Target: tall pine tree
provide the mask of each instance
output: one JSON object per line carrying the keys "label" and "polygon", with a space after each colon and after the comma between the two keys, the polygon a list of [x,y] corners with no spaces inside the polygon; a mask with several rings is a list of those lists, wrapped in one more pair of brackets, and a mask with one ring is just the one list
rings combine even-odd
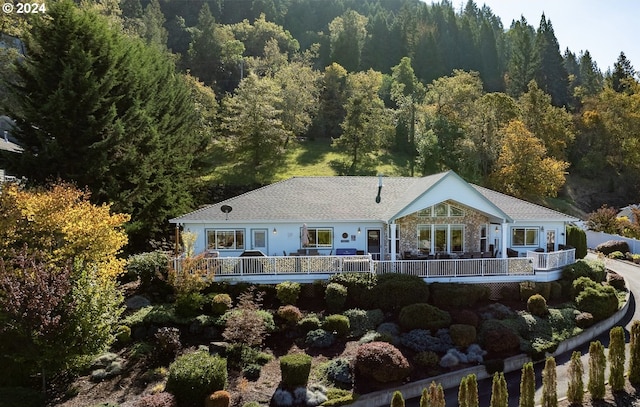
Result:
{"label": "tall pine tree", "polygon": [[568,76],[555,34],[550,20],[547,20],[543,13],[541,20],[535,39],[534,50],[537,60],[535,75],[536,82],[545,92],[551,95],[553,104],[558,107],[567,105],[569,101],[568,84]]}

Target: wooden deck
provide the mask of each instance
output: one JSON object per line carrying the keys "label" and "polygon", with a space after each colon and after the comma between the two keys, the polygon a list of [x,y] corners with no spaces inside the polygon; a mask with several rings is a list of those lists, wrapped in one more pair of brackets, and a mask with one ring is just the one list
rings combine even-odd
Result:
{"label": "wooden deck", "polygon": [[[201,258],[196,267],[205,271],[211,280],[236,282],[275,283],[286,281],[311,282],[317,280],[327,280],[331,275],[347,272],[363,272],[380,274],[395,273],[415,275],[424,279],[428,282],[456,282],[465,283],[533,281],[551,281],[559,279],[563,266],[575,263],[575,249],[549,253],[527,252],[527,257],[509,258],[499,258],[383,261],[373,260],[370,255],[358,256],[290,256]],[[182,259],[174,259],[174,268],[181,269]]]}

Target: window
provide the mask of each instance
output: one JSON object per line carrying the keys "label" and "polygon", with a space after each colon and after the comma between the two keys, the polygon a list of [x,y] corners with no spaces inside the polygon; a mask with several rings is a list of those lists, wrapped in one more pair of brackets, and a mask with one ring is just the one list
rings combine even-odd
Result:
{"label": "window", "polygon": [[434,206],[422,209],[417,212],[418,217],[463,217],[465,214],[464,210],[455,206],[445,203],[441,203]]}
{"label": "window", "polygon": [[451,225],[450,230],[450,252],[463,252],[464,234],[464,227],[461,225]]}
{"label": "window", "polygon": [[[400,253],[400,225],[396,223],[396,230],[395,247],[395,251],[396,253]],[[388,247],[388,253],[391,253],[391,234],[390,229],[389,227],[387,235]]]}
{"label": "window", "polygon": [[244,235],[245,231],[242,229],[233,230],[227,229],[217,229],[213,230],[207,230],[207,249],[226,250],[239,250],[244,249]]}
{"label": "window", "polygon": [[308,228],[309,243],[307,247],[326,248],[333,247],[333,228]]}
{"label": "window", "polygon": [[418,239],[418,248],[423,251],[430,252],[431,250],[431,243],[432,239],[431,234],[431,225],[418,225],[418,233],[417,231]]}
{"label": "window", "polygon": [[538,246],[539,236],[539,228],[512,228],[512,246]]}

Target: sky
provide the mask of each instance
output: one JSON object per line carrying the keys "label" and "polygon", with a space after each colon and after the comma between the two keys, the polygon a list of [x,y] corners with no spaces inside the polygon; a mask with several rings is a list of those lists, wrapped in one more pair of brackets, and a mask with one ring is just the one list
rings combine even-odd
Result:
{"label": "sky", "polygon": [[[640,71],[640,25],[638,21],[640,17],[640,1],[636,0],[474,0],[479,9],[485,4],[500,18],[505,29],[509,28],[512,21],[524,16],[528,23],[537,30],[543,13],[551,23],[560,46],[560,51],[563,55],[566,47],[578,57],[581,51],[588,50],[601,71],[605,73],[616,62],[622,50],[637,72]],[[466,0],[452,0],[453,7],[458,11],[466,4]]]}

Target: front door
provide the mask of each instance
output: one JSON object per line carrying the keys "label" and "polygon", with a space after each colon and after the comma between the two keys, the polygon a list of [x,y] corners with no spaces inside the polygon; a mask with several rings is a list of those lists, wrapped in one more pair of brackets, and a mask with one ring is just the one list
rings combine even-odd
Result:
{"label": "front door", "polygon": [[548,230],[546,236],[546,252],[552,252],[556,250],[555,247],[555,230]]}
{"label": "front door", "polygon": [[261,250],[264,254],[268,255],[267,239],[268,233],[268,229],[252,229],[251,250]]}
{"label": "front door", "polygon": [[371,254],[374,260],[380,260],[381,244],[380,240],[381,236],[381,229],[367,229],[367,252]]}

